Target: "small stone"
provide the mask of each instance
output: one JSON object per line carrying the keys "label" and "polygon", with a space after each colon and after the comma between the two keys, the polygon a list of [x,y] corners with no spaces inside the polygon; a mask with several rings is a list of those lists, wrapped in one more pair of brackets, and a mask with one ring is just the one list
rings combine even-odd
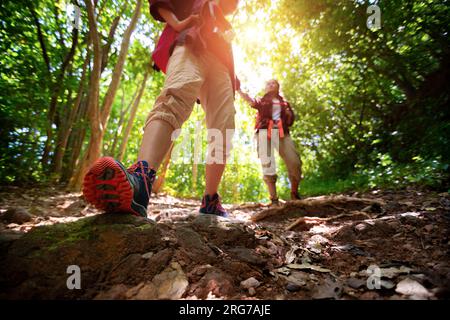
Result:
{"label": "small stone", "polygon": [[424,228],[427,232],[431,232],[434,228],[434,226],[430,224],[428,226],[427,224]]}
{"label": "small stone", "polygon": [[359,223],[361,224],[358,224],[354,227],[356,231],[360,231],[358,232],[364,231],[367,227],[367,225],[363,223]]}
{"label": "small stone", "polygon": [[429,291],[419,283],[416,281],[409,278],[406,278],[398,283],[396,288],[395,291],[400,294],[417,297],[420,298],[426,298],[430,296],[431,295]]}
{"label": "small stone", "polygon": [[264,265],[266,262],[266,260],[262,258],[255,254],[253,250],[246,248],[234,248],[229,250],[233,257],[239,260],[250,264],[257,265]]}
{"label": "small stone", "polygon": [[395,285],[392,281],[386,280],[381,280],[380,282],[381,286],[389,290],[394,288],[395,286]]}
{"label": "small stone", "polygon": [[290,283],[295,284],[299,286],[303,286],[306,285],[306,282],[309,278],[309,274],[301,271],[294,271],[287,277],[287,281]]}
{"label": "small stone", "polygon": [[294,283],[288,283],[286,287],[287,290],[291,292],[296,292],[300,290],[301,288],[301,286]]}
{"label": "small stone", "polygon": [[343,291],[343,288],[341,283],[337,281],[335,282],[332,278],[328,278],[319,285],[315,286],[312,293],[312,299],[339,299]]}
{"label": "small stone", "polygon": [[244,281],[243,281],[240,283],[241,287],[242,287],[246,289],[254,288],[258,287],[261,283],[256,279],[253,277],[251,277]]}
{"label": "small stone", "polygon": [[250,296],[254,296],[256,294],[256,290],[252,287],[248,289],[249,294]]}
{"label": "small stone", "polygon": [[142,255],[143,260],[144,259],[150,259],[154,254],[153,252],[149,252]]}
{"label": "small stone", "polygon": [[349,279],[348,279],[347,283],[350,287],[354,289],[358,289],[365,285],[366,283],[366,281],[359,279],[355,278],[351,278]]}

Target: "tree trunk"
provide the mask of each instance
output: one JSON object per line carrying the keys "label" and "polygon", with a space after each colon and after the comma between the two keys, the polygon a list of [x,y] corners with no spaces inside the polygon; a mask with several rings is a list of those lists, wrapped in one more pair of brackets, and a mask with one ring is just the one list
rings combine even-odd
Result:
{"label": "tree trunk", "polygon": [[45,42],[44,37],[39,19],[33,6],[33,2],[29,2],[28,5],[32,15],[34,23],[35,23],[37,32],[38,34],[38,38],[41,48],[44,61],[46,65],[47,71],[49,75],[51,74],[51,70],[50,61],[47,50]]}
{"label": "tree trunk", "polygon": [[108,64],[109,59],[110,55],[109,55],[111,47],[112,42],[113,44],[115,34],[121,18],[123,14],[127,7],[127,3],[126,3],[117,17],[114,19],[109,31],[108,37],[104,46],[103,45],[102,54],[102,74]]}
{"label": "tree trunk", "polygon": [[134,101],[131,111],[130,116],[128,120],[127,125],[122,136],[122,140],[119,151],[118,156],[118,161],[122,161],[126,150],[126,146],[128,142],[129,137],[138,108],[141,99],[144,92],[149,75],[149,71],[146,71],[143,81],[139,90],[139,94],[138,95]]}
{"label": "tree trunk", "polygon": [[120,114],[119,121],[117,125],[117,129],[115,133],[112,145],[108,151],[110,155],[114,157],[116,152],[117,145],[119,140],[119,136],[121,136],[123,131],[122,127],[124,123],[125,119],[125,115],[129,113],[131,108],[135,101],[140,89],[138,86],[135,91],[131,100],[126,108],[124,110],[124,103],[125,91],[123,94],[122,108]]}
{"label": "tree trunk", "polygon": [[136,6],[133,16],[130,23],[125,32],[122,40],[121,47],[119,55],[118,60],[113,71],[112,79],[102,105],[101,123],[103,127],[106,127],[111,111],[112,106],[118,88],[120,84],[121,79],[124,66],[128,52],[131,36],[135,28],[140,16],[141,12],[142,0],[138,0]]}
{"label": "tree trunk", "polygon": [[101,125],[101,117],[99,107],[99,98],[102,58],[102,51],[99,33],[97,29],[97,23],[93,5],[91,0],[85,0],[85,2],[88,14],[89,28],[89,34],[93,47],[93,70],[92,68],[89,84],[89,92],[87,105],[90,128],[91,129],[90,136],[89,146],[74,176],[70,181],[69,188],[77,190],[81,189],[82,182],[87,169],[100,155],[100,150],[103,128]]}
{"label": "tree trunk", "polygon": [[64,86],[64,79],[66,70],[69,65],[73,59],[75,55],[76,47],[78,43],[78,37],[79,33],[77,28],[73,28],[72,35],[72,45],[69,51],[66,55],[64,59],[54,84],[52,87],[52,94],[48,113],[47,117],[48,121],[46,130],[47,132],[47,138],[45,143],[44,152],[42,158],[42,163],[44,168],[47,167],[50,153],[52,145],[53,134],[53,130],[52,126],[54,123],[57,106],[58,99]]}
{"label": "tree trunk", "polygon": [[80,190],[85,175],[89,167],[101,156],[102,146],[102,142],[106,125],[108,121],[113,102],[120,82],[124,65],[128,51],[131,35],[134,30],[141,13],[142,0],[138,0],[136,6],[132,19],[124,34],[121,45],[121,50],[115,67],[113,72],[112,79],[104,99],[102,109],[99,108],[99,91],[102,62],[102,52],[94,9],[91,0],[85,0],[88,12],[90,34],[94,48],[94,66],[91,77],[90,86],[90,93],[88,106],[91,132],[90,135],[89,145],[76,174],[70,185],[70,187],[76,190]]}
{"label": "tree trunk", "polygon": [[54,161],[54,172],[61,176],[62,166],[64,156],[69,138],[79,110],[84,92],[85,81],[86,77],[87,69],[90,59],[90,52],[88,51],[86,55],[82,69],[82,74],[80,80],[76,98],[68,118],[65,126],[60,130],[61,134],[60,135],[59,142],[56,149]]}
{"label": "tree trunk", "polygon": [[86,127],[85,122],[87,119],[87,102],[85,98],[83,98],[81,104],[80,111],[75,122],[77,125],[71,133],[69,139],[67,151],[64,157],[67,161],[67,166],[64,166],[62,177],[62,181],[69,181],[74,174],[75,169],[76,165],[80,162],[81,157],[80,156],[82,149],[83,144],[86,133]]}

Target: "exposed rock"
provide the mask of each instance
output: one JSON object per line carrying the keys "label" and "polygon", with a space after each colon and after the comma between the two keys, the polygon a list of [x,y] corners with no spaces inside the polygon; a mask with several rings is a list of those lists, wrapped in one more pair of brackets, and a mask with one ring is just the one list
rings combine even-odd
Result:
{"label": "exposed rock", "polygon": [[365,280],[355,278],[351,278],[347,280],[347,284],[352,288],[354,289],[358,289],[366,285],[367,281]]}
{"label": "exposed rock", "polygon": [[302,286],[300,285],[298,285],[294,283],[289,282],[286,286],[286,289],[291,292],[296,292],[300,290],[301,290]]}
{"label": "exposed rock", "polygon": [[[0,274],[0,281],[1,285],[0,297],[5,299],[26,298],[54,299],[59,298],[79,298],[89,295],[87,289],[94,289],[98,282],[108,279],[114,284],[118,284],[122,281],[127,281],[131,284],[138,282],[139,272],[135,269],[141,265],[141,253],[162,249],[161,233],[155,223],[147,220],[129,215],[119,214],[104,214],[78,220],[74,222],[36,228],[10,244],[7,252],[0,252],[1,263]],[[66,286],[67,275],[66,270],[69,265],[80,265],[82,290],[68,290]],[[113,273],[115,268],[121,269],[125,273]]]}
{"label": "exposed rock", "polygon": [[205,275],[196,283],[192,285],[190,293],[201,299],[206,299],[210,293],[217,297],[230,297],[236,292],[234,280],[230,274],[226,273],[221,270],[217,268],[209,268]]}
{"label": "exposed rock", "polygon": [[158,296],[157,289],[153,283],[149,282],[145,283],[141,283],[127,291],[126,294],[127,299],[142,300],[152,300],[157,299]]}
{"label": "exposed rock", "polygon": [[64,215],[78,216],[82,216],[83,215],[82,212],[85,207],[86,207],[86,203],[82,200],[77,200],[69,205],[68,207],[63,210],[64,211]]}
{"label": "exposed rock", "polygon": [[153,252],[149,252],[142,255],[143,260],[144,259],[150,259],[154,254]]}
{"label": "exposed rock", "polygon": [[244,281],[243,281],[240,283],[241,287],[245,288],[246,289],[254,288],[258,287],[261,283],[256,279],[252,277],[248,279]]}
{"label": "exposed rock", "polygon": [[[387,192],[380,190],[376,197],[389,201],[380,207],[383,214],[373,214],[377,209],[367,201],[359,202],[346,197],[333,207],[329,201],[332,197],[320,197],[318,202],[305,201],[287,202],[288,214],[274,215],[253,224],[250,219],[255,213],[264,211],[265,205],[244,208],[240,206],[230,212],[231,217],[239,217],[240,221],[213,216],[198,215],[198,201],[163,197],[152,197],[149,208],[150,220],[123,214],[103,214],[79,220],[82,215],[99,214],[95,208],[86,206],[81,199],[60,191],[36,190],[31,192],[29,199],[21,197],[22,191],[8,188],[4,193],[0,185],[0,217],[10,208],[23,207],[34,217],[23,225],[13,222],[0,223],[0,299],[305,299],[448,299],[450,290],[448,260],[448,225],[450,214],[430,195],[429,203],[425,204],[421,195],[406,191]],[[67,269],[68,265],[79,265],[81,272],[81,290],[68,290],[66,285],[68,277]],[[292,222],[290,217],[306,214],[312,215],[307,232],[285,230]],[[379,267],[381,290],[369,290],[366,285],[369,278],[368,266]],[[364,212],[356,217],[343,214],[353,210]],[[156,210],[161,218],[158,224],[153,222]],[[412,202],[407,207],[400,203]],[[428,207],[436,210],[423,212]]]}
{"label": "exposed rock", "polygon": [[158,299],[166,299],[175,300],[181,298],[185,292],[189,283],[186,276],[181,267],[177,262],[174,262],[160,274],[156,275],[152,281],[152,282],[157,289],[157,295]]}
{"label": "exposed rock", "polygon": [[208,245],[206,245],[201,236],[196,232],[190,228],[183,227],[176,230],[176,234],[180,245],[185,251],[189,257],[197,261],[207,263],[215,260],[215,254]]}
{"label": "exposed rock", "polygon": [[292,284],[299,286],[305,286],[308,280],[310,279],[309,274],[306,273],[301,271],[294,271],[287,277],[287,281]]}
{"label": "exposed rock", "polygon": [[22,224],[31,221],[33,217],[26,209],[19,207],[15,208],[12,208],[8,210],[0,216],[1,220],[7,223],[13,223],[21,225]]}
{"label": "exposed rock", "polygon": [[409,278],[406,278],[398,283],[396,288],[395,290],[397,293],[409,296],[414,299],[426,299],[432,295],[428,290],[419,283],[416,281]]}
{"label": "exposed rock", "polygon": [[240,223],[231,221],[227,219],[212,215],[199,215],[192,221],[192,225],[195,230],[205,236],[207,236],[209,241],[215,245],[221,247],[224,245],[236,245],[238,242],[241,246],[248,247],[255,247],[255,241],[254,232]]}
{"label": "exposed rock", "polygon": [[122,299],[126,298],[126,293],[128,289],[128,287],[122,284],[118,284],[110,288],[109,290],[101,292],[93,299],[98,300],[115,300]]}
{"label": "exposed rock", "polygon": [[262,258],[255,254],[253,250],[247,248],[237,247],[239,248],[234,248],[229,250],[231,256],[239,260],[250,264],[257,265],[264,265],[266,262],[266,260]]}
{"label": "exposed rock", "polygon": [[335,282],[335,281],[329,278],[327,278],[323,283],[315,287],[315,288],[312,293],[312,299],[337,299],[341,296],[342,292],[342,286],[339,282]]}

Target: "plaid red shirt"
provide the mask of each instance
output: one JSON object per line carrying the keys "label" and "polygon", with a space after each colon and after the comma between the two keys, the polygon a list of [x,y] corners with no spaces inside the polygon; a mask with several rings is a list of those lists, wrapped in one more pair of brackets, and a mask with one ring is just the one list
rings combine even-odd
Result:
{"label": "plaid red shirt", "polygon": [[[268,97],[268,95],[266,95],[260,99],[254,99],[251,105],[253,108],[257,109],[258,112],[256,117],[255,128],[258,132],[259,129],[268,129],[270,121],[273,115],[273,99]],[[289,103],[282,97],[279,95],[275,98],[280,101],[281,109],[280,120],[281,118],[284,133],[287,134],[289,133],[289,128],[293,123],[295,119],[294,113]]]}

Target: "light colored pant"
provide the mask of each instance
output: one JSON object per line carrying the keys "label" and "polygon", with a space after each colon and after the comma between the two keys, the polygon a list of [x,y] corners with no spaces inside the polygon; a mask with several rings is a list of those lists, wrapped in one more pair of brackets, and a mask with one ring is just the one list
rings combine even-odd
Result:
{"label": "light colored pant", "polygon": [[206,52],[200,55],[194,55],[188,46],[177,46],[169,60],[166,78],[163,89],[154,106],[147,118],[145,128],[151,121],[158,120],[167,121],[174,129],[180,129],[183,124],[189,117],[196,101],[199,97],[206,116],[206,125],[208,129],[208,136],[211,131],[215,136],[220,132],[223,139],[208,139],[210,148],[212,148],[215,158],[219,158],[218,154],[223,155],[225,161],[229,155],[231,147],[231,137],[227,139],[226,131],[234,130],[235,124],[234,92],[228,69],[214,56],[210,53]]}
{"label": "light colored pant", "polygon": [[275,149],[278,150],[280,156],[285,163],[288,171],[289,180],[290,180],[292,184],[301,182],[302,176],[302,162],[293,141],[289,135],[286,135],[282,138],[278,138],[278,129],[272,131],[272,137],[269,141],[267,133],[267,129],[260,129],[256,135],[257,142],[258,156],[260,158],[264,180],[270,182],[276,182],[277,178],[276,168]]}

